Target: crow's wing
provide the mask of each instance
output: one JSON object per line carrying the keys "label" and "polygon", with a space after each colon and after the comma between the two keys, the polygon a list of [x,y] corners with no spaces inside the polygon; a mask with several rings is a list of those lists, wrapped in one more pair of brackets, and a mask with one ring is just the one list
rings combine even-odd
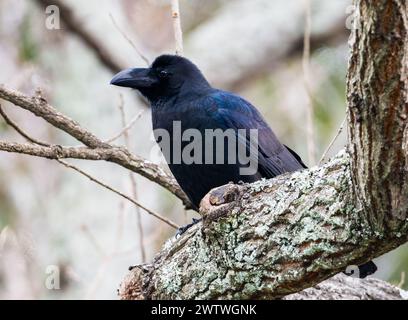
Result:
{"label": "crow's wing", "polygon": [[303,168],[307,168],[307,167],[304,163],[301,158],[295,151],[288,147],[289,146],[284,145],[288,150],[296,159],[302,166]]}
{"label": "crow's wing", "polygon": [[[242,129],[256,129],[258,132],[258,152],[251,152],[251,155],[255,153],[258,157],[258,170],[262,177],[271,178],[286,172],[290,172],[305,168],[305,166],[300,158],[296,153],[279,142],[276,136],[255,107],[245,100],[238,96],[231,93],[218,90],[203,98],[199,103],[201,107],[204,107],[205,115],[208,122],[214,122],[214,126],[224,130],[231,128],[235,130]],[[247,150],[252,147],[248,138],[243,142],[242,137],[238,136],[239,143],[245,143]]]}

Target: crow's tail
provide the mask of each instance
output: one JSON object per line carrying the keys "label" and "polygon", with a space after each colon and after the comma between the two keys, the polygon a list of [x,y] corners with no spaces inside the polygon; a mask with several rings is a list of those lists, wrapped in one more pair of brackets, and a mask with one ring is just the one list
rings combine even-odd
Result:
{"label": "crow's tail", "polygon": [[[361,279],[365,278],[370,275],[374,274],[377,270],[377,266],[371,261],[368,262],[362,265],[358,266],[359,271],[358,274],[359,278]],[[355,275],[354,269],[349,271],[344,271],[343,273],[349,276],[351,276]]]}
{"label": "crow's tail", "polygon": [[362,279],[368,276],[373,274],[377,271],[377,267],[372,260],[362,265],[358,266],[359,270],[359,277]]}

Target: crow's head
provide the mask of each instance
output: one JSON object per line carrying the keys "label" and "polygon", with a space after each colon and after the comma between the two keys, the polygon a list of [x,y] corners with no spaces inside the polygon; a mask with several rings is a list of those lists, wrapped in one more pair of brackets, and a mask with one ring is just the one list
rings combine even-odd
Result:
{"label": "crow's head", "polygon": [[174,55],[162,55],[155,59],[155,60],[149,68],[132,68],[121,71],[111,80],[111,84],[118,86],[133,88],[138,90],[143,95],[152,102],[156,100],[170,98],[181,93],[189,94],[190,93],[198,93],[202,90],[207,90],[210,86],[200,71],[192,62],[185,58]]}

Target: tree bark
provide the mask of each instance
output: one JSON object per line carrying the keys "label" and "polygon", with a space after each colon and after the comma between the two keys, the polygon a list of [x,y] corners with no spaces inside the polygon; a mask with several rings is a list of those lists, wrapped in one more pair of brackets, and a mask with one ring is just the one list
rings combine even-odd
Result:
{"label": "tree bark", "polygon": [[[154,299],[267,299],[280,298],[315,285],[352,265],[362,264],[408,241],[408,186],[407,182],[408,158],[408,103],[407,99],[408,81],[407,1],[403,0],[359,0],[357,4],[356,28],[352,32],[348,83],[349,147],[323,166],[248,185],[227,185],[211,191],[202,201],[200,212],[204,219],[178,239],[170,239],[151,264],[137,267],[122,283],[120,293],[123,298]],[[333,297],[328,293],[320,298]]]}
{"label": "tree bark", "polygon": [[379,233],[385,234],[390,230],[399,230],[403,235],[407,230],[403,228],[406,223],[408,204],[408,174],[408,128],[407,124],[408,104],[408,5],[406,0],[394,0],[392,1],[359,1],[358,11],[361,18],[354,21],[356,30],[351,36],[352,48],[347,82],[348,88],[348,99],[349,129],[353,186],[372,228]]}
{"label": "tree bark", "polygon": [[386,282],[374,278],[362,279],[358,279],[339,274],[330,279],[326,280],[312,288],[307,289],[297,293],[286,296],[282,299],[287,300],[399,300],[408,300],[408,292],[400,289]]}

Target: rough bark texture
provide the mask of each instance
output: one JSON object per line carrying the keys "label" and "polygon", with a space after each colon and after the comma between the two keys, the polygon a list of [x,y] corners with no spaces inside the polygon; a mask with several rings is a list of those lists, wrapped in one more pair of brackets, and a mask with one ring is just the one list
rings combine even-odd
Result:
{"label": "rough bark texture", "polygon": [[408,202],[408,156],[408,71],[408,2],[404,0],[394,0],[390,1],[360,1],[358,7],[360,18],[356,20],[356,30],[351,38],[352,46],[351,58],[349,64],[348,93],[350,140],[354,185],[370,224],[379,233],[384,233],[401,228],[401,233],[406,233],[404,226],[407,218]]}
{"label": "rough bark texture", "polygon": [[344,151],[324,166],[247,185],[228,185],[215,189],[203,199],[200,212],[204,221],[190,229],[181,238],[169,240],[151,265],[142,267],[144,272],[138,285],[145,299],[262,299],[275,298],[307,288],[345,269],[349,266],[363,263],[394,248],[407,241],[408,234],[389,233],[387,240],[373,232],[358,205],[354,202],[350,175],[348,154]]}
{"label": "rough bark texture", "polygon": [[[360,279],[339,274],[331,278],[322,282],[315,286],[296,293],[285,296],[281,300],[408,300],[408,292],[403,290],[388,283],[374,278]],[[122,299],[132,300],[137,299],[144,299],[142,290],[138,285],[138,281],[143,273],[142,269],[135,268],[128,274],[119,289],[119,293]]]}
{"label": "rough bark texture", "polygon": [[306,289],[298,293],[292,294],[284,297],[283,300],[408,300],[408,292],[407,292],[389,284],[389,283],[373,278],[363,279],[359,279],[339,274],[330,279],[324,281],[312,288]]}
{"label": "rough bark texture", "polygon": [[[203,199],[200,211],[203,221],[187,231],[181,238],[169,240],[151,264],[138,267],[122,283],[120,293],[123,298],[156,299],[260,299],[279,298],[315,285],[352,265],[362,264],[408,241],[407,194],[408,140],[407,118],[408,114],[407,101],[408,80],[407,69],[407,4],[405,0],[360,0],[357,4],[359,14],[353,34],[348,81],[350,151],[344,150],[322,167],[303,171],[248,185],[228,185],[213,190]],[[352,296],[356,298],[371,297],[370,290],[379,285],[367,282],[366,290]],[[302,293],[313,297],[323,285]],[[372,298],[387,298],[385,294],[372,294]],[[334,297],[333,293],[328,292],[323,298]],[[343,286],[340,281],[335,288]]]}

